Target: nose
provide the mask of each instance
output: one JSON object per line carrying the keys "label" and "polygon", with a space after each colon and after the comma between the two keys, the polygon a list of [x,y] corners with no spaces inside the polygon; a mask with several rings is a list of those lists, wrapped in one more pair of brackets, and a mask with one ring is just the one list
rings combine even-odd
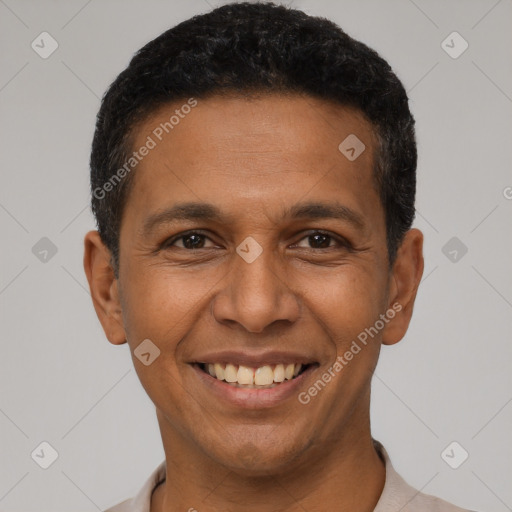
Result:
{"label": "nose", "polygon": [[212,311],[214,318],[220,323],[232,325],[237,323],[251,333],[261,333],[272,324],[282,322],[293,323],[300,317],[300,298],[291,289],[292,283],[288,282],[282,267],[282,262],[276,260],[271,249],[266,249],[253,262],[247,262],[235,252],[229,273],[225,279],[223,289],[213,298]]}

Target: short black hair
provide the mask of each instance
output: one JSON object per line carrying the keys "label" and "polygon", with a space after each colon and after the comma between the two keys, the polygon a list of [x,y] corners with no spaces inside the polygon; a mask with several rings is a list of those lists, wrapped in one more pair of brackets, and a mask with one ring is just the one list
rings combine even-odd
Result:
{"label": "short black hair", "polygon": [[[119,263],[119,235],[123,210],[133,178],[133,172],[119,172],[131,155],[134,134],[139,123],[166,103],[227,93],[250,94],[270,92],[303,94],[359,109],[372,126],[378,142],[373,170],[375,182],[385,213],[388,259],[391,268],[404,235],[414,221],[417,155],[413,117],[409,109],[406,91],[388,63],[369,47],[346,34],[338,25],[324,18],[310,16],[299,10],[268,2],[235,2],[191,18],[166,31],[140,49],[104,94],[97,118],[90,159],[92,206],[101,239],[111,253],[111,261],[117,278]],[[119,183],[111,181],[117,176]]]}

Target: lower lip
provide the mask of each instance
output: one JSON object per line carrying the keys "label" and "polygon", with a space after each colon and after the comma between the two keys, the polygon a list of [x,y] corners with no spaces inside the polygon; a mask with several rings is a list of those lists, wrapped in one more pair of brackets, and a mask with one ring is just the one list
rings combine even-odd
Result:
{"label": "lower lip", "polygon": [[236,387],[215,378],[203,371],[198,364],[191,364],[201,382],[204,383],[211,392],[222,400],[228,402],[237,407],[251,409],[256,409],[269,408],[278,405],[293,396],[298,396],[299,389],[319,365],[315,364],[311,365],[302,373],[293,379],[282,382],[271,388],[265,388],[261,389]]}

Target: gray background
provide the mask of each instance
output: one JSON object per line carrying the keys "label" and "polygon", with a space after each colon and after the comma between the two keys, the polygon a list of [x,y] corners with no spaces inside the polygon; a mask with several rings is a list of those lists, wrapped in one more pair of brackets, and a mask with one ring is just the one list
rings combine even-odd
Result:
{"label": "gray background", "polygon": [[[103,509],[135,493],[164,456],[153,407],[138,381],[126,346],[110,346],[94,313],[82,265],[83,235],[95,225],[88,207],[88,156],[100,96],[138,48],[178,22],[222,3],[213,0],[181,1],[47,1],[0,0],[1,65],[0,70],[1,161],[0,218],[2,246],[0,264],[1,352],[0,365],[0,511],[90,511]],[[512,73],[512,2],[508,0],[443,0],[345,1],[295,0],[291,5],[334,20],[351,35],[374,47],[389,61],[409,91],[419,142],[419,176],[416,226],[424,231],[426,266],[411,327],[405,339],[394,347],[385,347],[374,379],[372,415],[374,436],[385,444],[396,468],[414,487],[475,510],[497,512],[512,510],[512,445],[510,437],[512,414],[512,272],[512,199],[511,149]],[[29,455],[44,440],[58,450],[58,460],[45,471]],[[30,46],[43,30],[49,32],[60,46],[48,59],[42,59]],[[442,49],[441,42],[455,30],[469,43],[469,48],[455,60]],[[450,468],[440,454],[454,440],[470,454],[458,469]],[[43,236],[51,240],[58,252],[44,256],[36,245]],[[460,240],[456,262],[444,246],[454,236]],[[469,250],[461,257],[460,242]],[[451,460],[461,456],[458,447]]]}

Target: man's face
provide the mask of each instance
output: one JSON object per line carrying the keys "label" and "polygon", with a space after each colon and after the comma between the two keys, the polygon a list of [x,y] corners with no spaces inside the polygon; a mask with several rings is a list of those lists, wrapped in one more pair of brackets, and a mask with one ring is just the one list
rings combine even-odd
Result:
{"label": "man's face", "polygon": [[[162,108],[139,126],[133,148],[142,147],[150,136],[158,143],[138,165],[123,216],[120,237],[119,294],[125,333],[132,353],[143,340],[150,339],[161,353],[148,367],[132,357],[141,382],[157,408],[162,432],[197,454],[233,470],[261,473],[282,470],[341,438],[357,437],[359,429],[368,422],[370,379],[378,357],[382,331],[376,335],[339,371],[332,372],[333,364],[350,349],[352,342],[390,307],[391,275],[388,270],[384,211],[373,180],[375,138],[371,127],[357,111],[307,97],[270,95],[250,99],[217,96],[201,101],[159,141],[153,133],[184,101]],[[308,364],[304,373],[269,388],[238,387],[210,376],[202,363],[257,367],[296,363]],[[218,211],[218,217],[176,218],[155,216],[184,203],[209,204]],[[353,162],[337,148],[352,133],[367,147]],[[325,373],[335,376],[306,403],[305,394]],[[331,217],[317,207],[300,208],[315,203],[345,214]]]}

